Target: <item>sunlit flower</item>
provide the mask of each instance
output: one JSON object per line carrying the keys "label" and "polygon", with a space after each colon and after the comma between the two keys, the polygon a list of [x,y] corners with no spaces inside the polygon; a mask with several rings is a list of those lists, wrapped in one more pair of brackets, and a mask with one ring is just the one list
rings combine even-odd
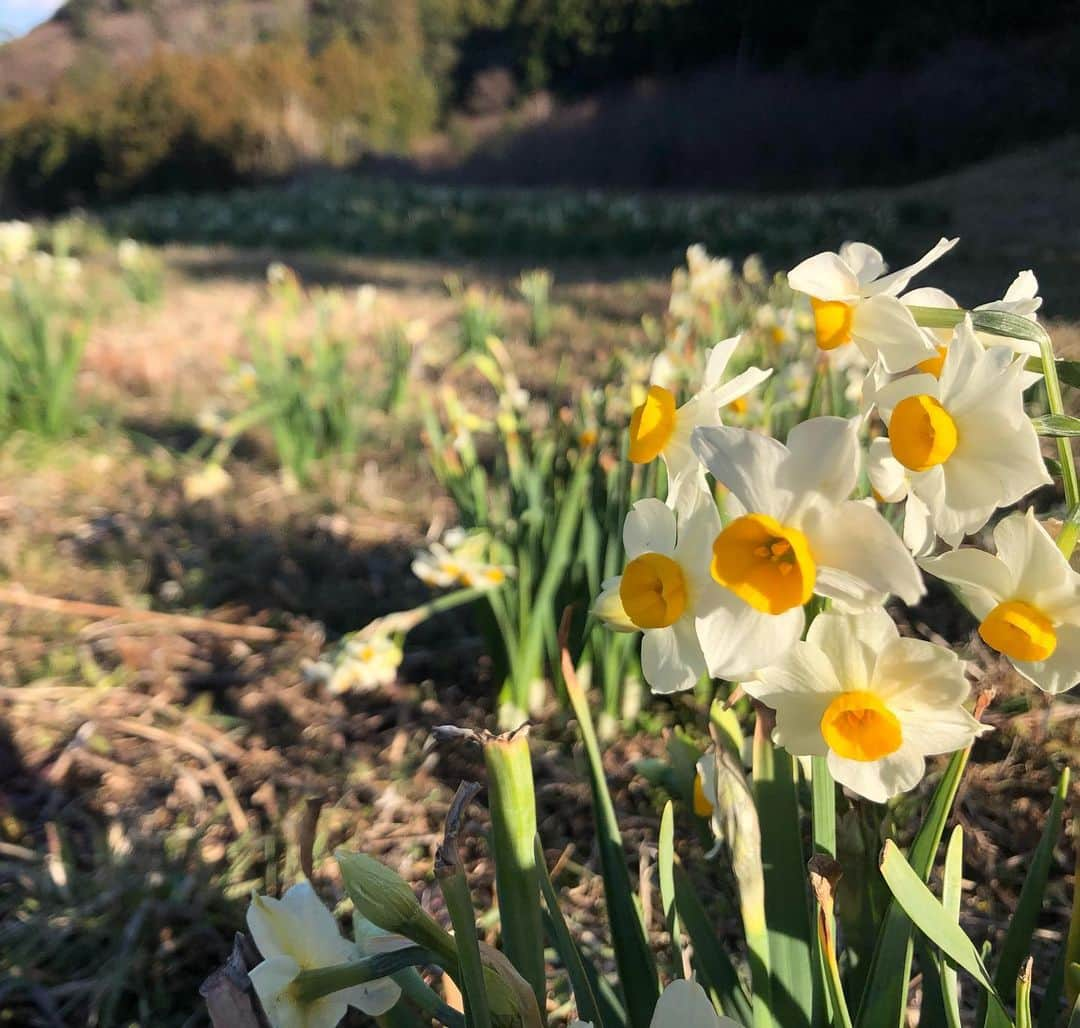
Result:
{"label": "sunlit flower", "polygon": [[482,557],[488,545],[488,537],[481,532],[470,536],[459,529],[452,529],[444,535],[442,543],[434,542],[425,550],[420,552],[414,560],[411,567],[414,574],[432,588],[446,588],[457,583],[479,589],[491,589],[503,585],[514,573],[514,568],[488,562]]}
{"label": "sunlit flower", "polygon": [[687,268],[677,268],[672,275],[672,289],[669,305],[669,313],[676,319],[689,322],[696,320],[703,307],[706,311],[714,304],[718,302],[731,284],[733,272],[733,262],[727,258],[711,258],[702,244],[694,244],[686,250]]}
{"label": "sunlit flower", "polygon": [[691,435],[697,427],[722,425],[721,413],[725,407],[754,389],[769,377],[771,370],[749,368],[725,384],[722,380],[725,369],[742,338],[737,336],[720,343],[711,349],[708,356],[701,390],[681,407],[676,407],[676,396],[664,386],[651,385],[644,401],[635,409],[631,418],[629,458],[633,463],[648,463],[660,456],[664,458],[668,474],[668,504],[678,506],[685,491],[697,491],[703,481],[703,472],[691,446]]}
{"label": "sunlit flower", "polygon": [[787,445],[749,431],[731,428],[701,428],[694,435],[694,448],[717,480],[728,488],[745,513],[735,518],[712,542],[711,576],[723,587],[720,613],[697,625],[711,675],[735,680],[773,662],[801,637],[805,621],[803,606],[816,593],[857,609],[881,605],[889,594],[899,595],[907,604],[915,603],[925,590],[917,566],[883,517],[867,504],[849,499],[856,485],[859,468],[858,422],[825,416],[804,422],[790,431]]}
{"label": "sunlit flower", "polygon": [[637,501],[624,521],[623,539],[628,562],[621,575],[602,582],[602,592],[593,605],[593,613],[616,631],[643,631],[641,654],[642,673],[654,692],[668,693],[691,688],[707,670],[695,623],[707,623],[723,592],[709,577],[707,563],[703,558],[720,528],[719,515],[711,498],[703,492],[678,514],[656,498]]}
{"label": "sunlit flower", "polygon": [[412,945],[408,939],[380,932],[372,926],[365,926],[359,946],[343,938],[332,915],[320,901],[309,883],[301,882],[288,890],[281,900],[254,895],[247,917],[248,927],[263,959],[248,975],[273,1028],[335,1028],[352,1005],[372,1017],[384,1014],[395,1005],[400,997],[400,987],[388,977],[348,988],[310,1002],[301,1002],[293,986],[300,973],[355,960],[379,952],[388,952]]}
{"label": "sunlit flower", "polygon": [[956,751],[969,745],[984,729],[962,705],[970,693],[961,661],[949,649],[921,640],[902,638],[884,608],[857,614],[825,612],[812,622],[805,641],[796,642],[787,655],[742,684],[746,691],[777,712],[774,741],[796,756],[825,756],[834,779],[875,803],[914,788],[923,776],[926,756]]}
{"label": "sunlit flower", "polygon": [[[665,987],[655,1007],[650,1023],[650,1028],[743,1028],[737,1022],[725,1016],[718,1015],[704,990],[696,981],[689,979],[675,979]],[[569,1028],[593,1028],[592,1022],[574,1021]]]}
{"label": "sunlit flower", "polygon": [[1055,694],[1067,691],[1080,682],[1080,575],[1073,569],[1031,510],[1027,514],[1015,513],[1002,520],[993,531],[997,556],[970,547],[920,561],[926,571],[954,585],[966,607],[980,620],[979,635],[989,646],[1005,655],[1020,674],[1048,693]]}
{"label": "sunlit flower", "polygon": [[[1042,304],[1042,298],[1038,296],[1038,282],[1030,270],[1019,273],[1002,299],[978,306],[976,311],[998,311],[1037,321],[1036,313]],[[906,306],[959,310],[959,304],[948,293],[933,287],[921,287],[899,297]],[[955,330],[944,328],[923,328],[936,347],[936,355],[919,362],[915,367],[920,371],[939,377],[944,364],[944,359]],[[1039,356],[1039,346],[1035,341],[976,331],[974,336],[984,348],[1000,346],[1008,347],[1015,352],[1033,356]],[[1025,388],[1041,378],[1041,373],[1034,371],[1024,374]]]}
{"label": "sunlit flower", "polygon": [[1042,459],[1037,435],[1023,408],[1024,362],[1004,346],[982,350],[968,317],[958,328],[945,359],[940,378],[920,373],[896,380],[877,391],[874,400],[890,434],[871,443],[869,471],[874,490],[883,501],[894,502],[907,498],[903,539],[914,552],[925,555],[932,548],[935,534],[952,547],[985,524],[995,509],[1015,503],[1033,489],[1051,481]]}
{"label": "sunlit flower", "polygon": [[[1042,299],[1038,294],[1039,286],[1035,275],[1030,269],[1019,273],[1009,287],[1002,299],[981,305],[975,310],[984,311],[999,311],[1016,315],[1037,322],[1037,312],[1042,304]],[[980,340],[984,346],[995,345],[1009,345],[1017,352],[1039,357],[1040,352],[1038,344],[1032,340],[1010,338],[980,333]]]}
{"label": "sunlit flower", "polygon": [[17,263],[27,256],[33,247],[35,239],[35,231],[32,225],[26,222],[16,221],[0,222],[0,263],[13,264]]}
{"label": "sunlit flower", "polygon": [[308,677],[325,682],[329,691],[336,695],[354,691],[361,692],[392,684],[397,679],[397,673],[403,659],[402,649],[394,640],[384,635],[373,635],[366,637],[358,635],[347,639],[337,652],[332,662],[324,660],[308,666]]}
{"label": "sunlit flower", "polygon": [[232,479],[228,472],[218,463],[210,463],[185,477],[183,481],[183,491],[185,499],[188,503],[195,503],[202,500],[211,499],[223,494],[231,487]]}
{"label": "sunlit flower", "polygon": [[445,588],[456,583],[460,578],[462,570],[461,564],[447,548],[438,542],[434,542],[426,550],[419,553],[412,563],[411,570],[424,584],[434,588]]}
{"label": "sunlit flower", "polygon": [[130,238],[125,238],[118,243],[116,252],[117,262],[121,268],[128,269],[136,267],[142,259],[142,248],[138,242]]}
{"label": "sunlit flower", "polygon": [[816,336],[820,349],[832,350],[854,341],[870,362],[879,358],[887,371],[895,374],[935,355],[935,347],[899,298],[914,276],[934,262],[955,245],[957,241],[943,239],[916,263],[887,275],[886,265],[879,251],[865,243],[845,243],[839,253],[826,252],[808,258],[787,274],[791,288],[809,295],[814,315]]}

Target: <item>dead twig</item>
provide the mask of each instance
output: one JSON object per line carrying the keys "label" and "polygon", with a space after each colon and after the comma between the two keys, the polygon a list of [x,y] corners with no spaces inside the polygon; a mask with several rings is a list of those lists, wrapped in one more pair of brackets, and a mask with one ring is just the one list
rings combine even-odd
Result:
{"label": "dead twig", "polygon": [[249,827],[245,813],[222,768],[208,748],[192,739],[128,718],[123,718],[112,722],[115,727],[129,734],[135,735],[151,741],[171,745],[189,754],[202,762],[225,803],[235,830],[239,836],[245,834]]}
{"label": "dead twig", "polygon": [[274,642],[282,638],[282,632],[265,626],[229,623],[207,618],[99,604],[38,595],[18,588],[0,587],[0,603],[76,617],[98,620],[118,618],[131,622],[158,623],[175,631],[202,632],[254,641]]}

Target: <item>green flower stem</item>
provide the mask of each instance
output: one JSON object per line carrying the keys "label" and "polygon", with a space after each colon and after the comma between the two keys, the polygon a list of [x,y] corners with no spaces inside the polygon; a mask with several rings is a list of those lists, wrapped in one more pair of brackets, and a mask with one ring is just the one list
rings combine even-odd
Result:
{"label": "green flower stem", "polygon": [[296,979],[293,987],[298,998],[303,1002],[311,1002],[338,991],[391,976],[416,965],[438,963],[436,957],[429,951],[421,947],[411,946],[393,952],[376,954],[354,961],[326,967],[302,971]]}
{"label": "green flower stem", "polygon": [[393,975],[394,981],[401,987],[403,995],[407,997],[425,1014],[437,1020],[449,1028],[465,1028],[465,1020],[463,1015],[449,1006],[428,986],[413,967]]}
{"label": "green flower stem", "polygon": [[[1051,339],[1043,327],[1035,321],[1016,315],[998,311],[973,311],[912,306],[908,308],[917,324],[926,327],[951,327],[959,324],[970,312],[975,329],[1007,338],[1022,339],[1035,342],[1039,347],[1049,410],[1052,415],[1066,415]],[[1067,511],[1065,522],[1058,540],[1059,547],[1068,560],[1071,556],[1080,534],[1080,485],[1070,441],[1067,437],[1059,437],[1057,441]]]}
{"label": "green flower stem", "polygon": [[455,863],[452,867],[437,869],[437,879],[453,925],[461,972],[460,983],[464,996],[468,1028],[491,1028],[491,1017],[484,972],[477,938],[474,911],[466,877],[459,864]]}
{"label": "green flower stem", "polygon": [[540,1010],[544,1009],[546,990],[539,880],[534,843],[536,835],[536,804],[531,760],[527,735],[520,733],[510,738],[494,738],[483,747],[488,775],[488,790],[492,827],[492,841],[503,945],[507,957],[534,991]]}

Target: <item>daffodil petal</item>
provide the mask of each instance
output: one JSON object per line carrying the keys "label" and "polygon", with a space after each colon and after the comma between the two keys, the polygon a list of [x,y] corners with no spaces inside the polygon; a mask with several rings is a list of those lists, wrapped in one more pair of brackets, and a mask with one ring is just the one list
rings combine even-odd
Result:
{"label": "daffodil petal", "polygon": [[[892,593],[910,605],[916,603],[926,591],[920,573],[911,555],[883,517],[875,509],[856,501],[846,501],[829,509],[821,508],[812,510],[800,525],[808,538],[818,567],[817,591],[855,606],[873,606]],[[832,571],[840,572],[839,576],[830,575]]]}
{"label": "daffodil petal", "polygon": [[800,639],[805,622],[804,610],[800,605],[778,615],[761,613],[727,590],[720,589],[716,606],[695,618],[695,625],[710,675],[732,681],[740,681],[758,670],[776,662]]}
{"label": "daffodil petal", "polygon": [[681,618],[669,627],[650,630],[643,633],[641,656],[642,675],[654,693],[667,694],[692,688],[706,672],[705,660],[691,618]]}
{"label": "daffodil petal", "polygon": [[626,517],[623,529],[623,540],[627,558],[632,560],[644,553],[654,552],[669,555],[674,551],[676,539],[676,516],[663,501],[653,498],[646,498],[636,502]]}
{"label": "daffodil petal", "polygon": [[1057,626],[1057,644],[1053,654],[1046,660],[1039,663],[1011,661],[1017,671],[1046,693],[1056,695],[1070,690],[1080,682],[1080,624],[1070,623]]}
{"label": "daffodil petal", "polygon": [[897,298],[881,294],[862,301],[854,309],[851,329],[854,340],[865,344],[881,361],[886,371],[893,374],[908,370],[920,362],[936,355],[936,348],[916,322],[907,307]]}

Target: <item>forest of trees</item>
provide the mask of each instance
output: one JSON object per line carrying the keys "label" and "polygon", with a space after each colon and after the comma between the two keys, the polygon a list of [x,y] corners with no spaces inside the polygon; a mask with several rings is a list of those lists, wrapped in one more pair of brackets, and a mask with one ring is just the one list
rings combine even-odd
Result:
{"label": "forest of trees", "polygon": [[[23,95],[0,105],[0,193],[8,205],[42,209],[123,196],[142,190],[199,186],[214,188],[291,171],[312,162],[350,163],[367,154],[402,154],[476,99],[476,85],[497,68],[505,87],[495,101],[507,105],[542,88],[567,101],[646,76],[678,76],[722,61],[738,69],[771,69],[823,78],[853,79],[874,70],[911,68],[939,55],[960,38],[1011,50],[1027,47],[1057,91],[1044,125],[1016,127],[1019,135],[1065,127],[1080,90],[1080,0],[1021,5],[1002,0],[918,0],[900,5],[867,4],[862,0],[757,3],[745,0],[291,0],[300,16],[283,20],[273,36],[241,48],[222,44],[199,53],[162,50],[142,65],[120,69],[109,59],[74,66],[43,95]],[[58,15],[78,38],[92,38],[96,19],[112,11],[138,11],[153,19],[178,0],[73,0]]]}

